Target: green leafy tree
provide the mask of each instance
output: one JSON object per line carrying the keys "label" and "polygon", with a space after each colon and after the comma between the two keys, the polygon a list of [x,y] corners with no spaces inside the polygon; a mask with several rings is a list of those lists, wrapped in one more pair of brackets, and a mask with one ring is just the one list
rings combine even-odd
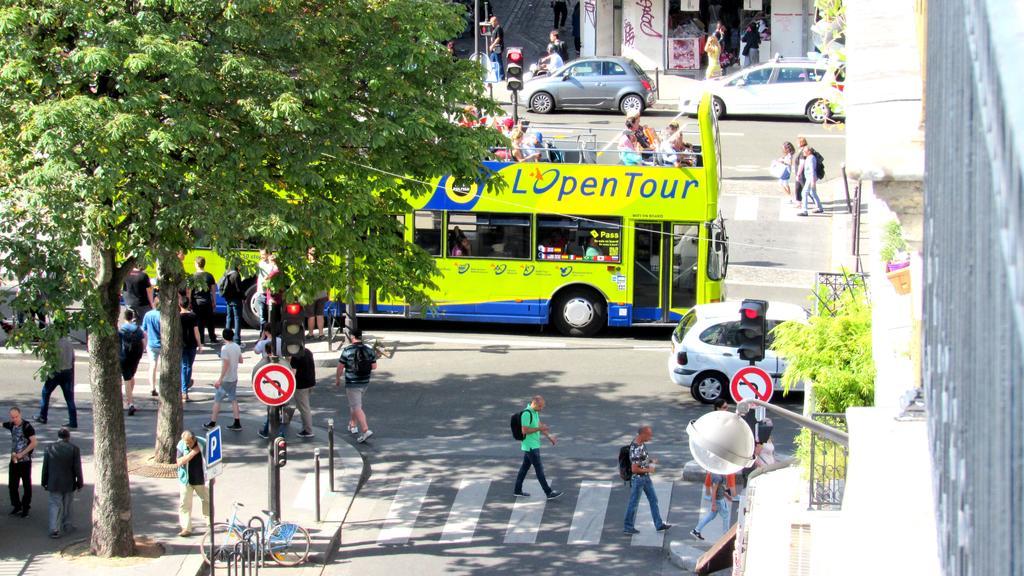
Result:
{"label": "green leafy tree", "polygon": [[[483,98],[478,65],[453,59],[441,43],[463,27],[461,5],[433,0],[217,0],[130,0],[119,2],[0,0],[0,249],[8,273],[23,282],[16,305],[21,310],[44,308],[54,322],[40,334],[44,356],[52,359],[55,339],[75,326],[89,329],[96,479],[91,550],[101,556],[131,555],[134,549],[116,332],[122,282],[135,262],[158,261],[164,336],[156,458],[169,461],[181,426],[178,366],[180,339],[175,293],[185,280],[178,252],[189,248],[200,230],[224,255],[254,236],[276,249],[294,295],[301,296],[323,288],[371,283],[387,295],[419,301],[435,270],[428,256],[399,239],[393,214],[405,211],[401,190],[427,191],[421,182],[447,172],[473,178],[484,149],[498,140],[492,131],[459,128],[451,121],[466,103],[488,111],[494,106]],[[17,332],[13,343],[27,345],[37,328]],[[319,257],[307,260],[311,247]]]}

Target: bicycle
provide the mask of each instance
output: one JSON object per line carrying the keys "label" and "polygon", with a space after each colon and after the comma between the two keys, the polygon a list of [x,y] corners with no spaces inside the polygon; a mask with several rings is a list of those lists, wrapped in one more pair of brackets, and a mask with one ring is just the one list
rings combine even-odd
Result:
{"label": "bicycle", "polygon": [[[261,510],[262,528],[259,534],[260,543],[265,555],[269,555],[278,565],[286,567],[296,566],[307,559],[312,541],[307,530],[295,523],[277,521],[272,513],[266,510]],[[213,562],[216,567],[225,567],[236,544],[243,540],[243,534],[249,527],[238,520],[238,510],[244,507],[240,502],[232,502],[232,513],[228,522],[218,522],[213,525],[214,539],[214,553]],[[205,561],[209,562],[210,531],[207,531],[199,545]]]}

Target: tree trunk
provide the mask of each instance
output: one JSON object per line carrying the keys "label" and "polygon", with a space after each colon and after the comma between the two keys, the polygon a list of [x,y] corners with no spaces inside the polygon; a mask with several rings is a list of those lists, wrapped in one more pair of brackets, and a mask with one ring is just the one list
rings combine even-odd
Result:
{"label": "tree trunk", "polygon": [[158,267],[158,283],[160,290],[161,341],[159,375],[159,404],[154,451],[154,461],[161,463],[174,463],[176,458],[176,448],[183,426],[183,406],[181,398],[181,372],[182,338],[177,292],[184,282],[184,270],[181,262],[174,253],[165,253],[160,255]]}
{"label": "tree trunk", "polygon": [[92,252],[92,264],[96,272],[95,287],[98,292],[105,328],[90,335],[88,342],[93,405],[95,478],[90,549],[93,554],[104,557],[133,555],[135,551],[129,479],[127,464],[127,452],[119,360],[119,344],[116,328],[120,310],[120,289],[128,268],[118,268],[115,263],[116,253],[111,249],[95,246]]}

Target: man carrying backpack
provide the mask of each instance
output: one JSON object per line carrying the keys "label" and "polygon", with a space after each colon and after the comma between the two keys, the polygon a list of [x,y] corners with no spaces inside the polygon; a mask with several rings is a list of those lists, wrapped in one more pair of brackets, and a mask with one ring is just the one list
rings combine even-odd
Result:
{"label": "man carrying backpack", "polygon": [[816,188],[818,181],[823,175],[823,165],[819,154],[811,147],[808,146],[803,149],[803,161],[802,166],[804,178],[802,205],[802,211],[798,213],[798,216],[808,216],[808,198],[812,199],[817,207],[815,213],[820,214],[824,212],[823,207],[817,192]]}
{"label": "man carrying backpack", "polygon": [[350,339],[351,343],[342,350],[336,372],[335,387],[340,386],[342,374],[344,374],[346,396],[350,407],[349,432],[353,434],[361,432],[357,438],[357,442],[363,443],[373,435],[373,431],[368,428],[366,416],[362,406],[363,397],[369,384],[372,371],[376,368],[376,354],[374,350],[362,342],[362,332],[358,328],[350,330]]}
{"label": "man carrying backpack", "polygon": [[522,436],[521,449],[523,453],[523,460],[515,482],[514,495],[518,497],[529,497],[528,493],[523,492],[523,483],[530,466],[534,468],[538,481],[550,501],[562,495],[561,491],[553,490],[548,484],[544,472],[540,455],[541,433],[551,442],[552,446],[556,445],[556,440],[549,432],[549,426],[540,422],[540,413],[546,404],[542,396],[536,395],[531,399],[531,403],[520,414],[520,419]]}
{"label": "man carrying backpack", "polygon": [[137,318],[133,309],[129,308],[124,311],[124,323],[119,327],[118,334],[120,345],[120,351],[119,358],[127,405],[128,417],[136,413],[133,392],[135,384],[135,376],[140,361],[145,349],[146,333],[136,323]]}
{"label": "man carrying backpack", "polygon": [[645,425],[639,428],[637,435],[629,446],[629,457],[632,474],[630,480],[630,496],[624,520],[624,534],[629,535],[639,534],[635,527],[635,519],[641,491],[647,496],[651,511],[651,515],[657,531],[662,532],[668,530],[673,525],[663,522],[660,512],[656,493],[650,475],[655,472],[656,459],[649,457],[645,444],[653,438],[652,427]]}

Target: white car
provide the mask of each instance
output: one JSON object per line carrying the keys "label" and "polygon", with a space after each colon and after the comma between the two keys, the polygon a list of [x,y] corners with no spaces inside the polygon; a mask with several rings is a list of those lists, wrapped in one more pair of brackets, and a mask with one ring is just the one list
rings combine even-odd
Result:
{"label": "white car", "polygon": [[[696,305],[682,318],[672,335],[672,349],[668,359],[668,372],[673,382],[690,390],[693,397],[700,402],[710,404],[721,398],[730,399],[729,384],[734,374],[750,363],[738,358],[736,336],[739,325],[740,301]],[[787,321],[807,322],[807,312],[797,305],[773,302],[768,305],[766,346],[765,359],[755,364],[769,373],[773,378],[776,392],[772,396],[777,397],[781,390],[781,378],[786,366],[785,360],[776,354],[771,347],[773,340],[771,331],[780,324]],[[801,392],[804,387],[800,384],[790,389]]]}
{"label": "white car", "polygon": [[834,73],[830,72],[827,60],[778,58],[769,62],[746,68],[724,77],[704,81],[697,90],[686,93],[680,99],[679,112],[695,116],[701,95],[705,92],[711,92],[714,112],[720,119],[727,114],[781,116],[803,116],[812,122],[823,123],[830,119],[833,113],[830,103],[841,98],[843,86],[835,77],[842,77],[842,68]]}

